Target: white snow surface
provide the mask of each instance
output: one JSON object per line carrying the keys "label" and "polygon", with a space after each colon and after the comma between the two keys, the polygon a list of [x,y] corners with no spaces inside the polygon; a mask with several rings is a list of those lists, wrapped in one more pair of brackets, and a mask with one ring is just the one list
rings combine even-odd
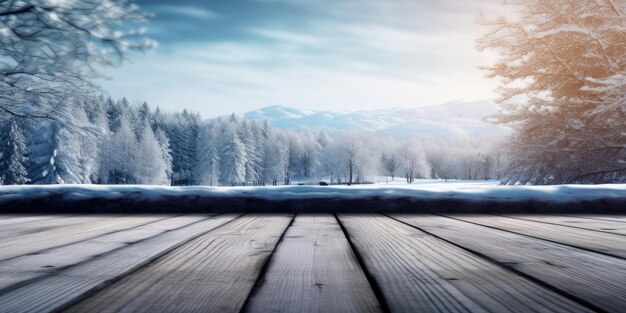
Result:
{"label": "white snow surface", "polygon": [[392,185],[380,184],[343,186],[276,186],[254,187],[211,187],[201,186],[179,187],[139,185],[38,185],[16,186],[0,186],[0,204],[22,199],[44,198],[48,196],[60,196],[66,200],[77,200],[100,199],[113,200],[123,198],[154,200],[167,197],[177,196],[220,197],[254,198],[268,200],[290,200],[324,198],[340,199],[379,198],[384,199],[411,198],[433,200],[451,199],[458,200],[522,201],[531,200],[562,203],[609,199],[615,200],[626,199],[626,184],[583,185],[533,186],[501,186],[492,181],[482,181],[472,182],[468,181],[446,182],[431,181],[407,185],[396,184]]}

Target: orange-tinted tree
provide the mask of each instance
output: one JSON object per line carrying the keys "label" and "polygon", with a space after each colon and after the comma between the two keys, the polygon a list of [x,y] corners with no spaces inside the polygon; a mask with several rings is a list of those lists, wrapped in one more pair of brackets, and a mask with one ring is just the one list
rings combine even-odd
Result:
{"label": "orange-tinted tree", "polygon": [[480,51],[493,49],[501,55],[493,65],[484,67],[489,77],[502,79],[502,85],[498,90],[503,111],[492,119],[496,122],[511,125],[516,131],[511,141],[511,165],[504,180],[505,183],[538,184],[614,182],[626,181],[626,0],[519,0],[512,4],[518,14],[514,20],[502,18],[484,23],[490,30],[476,42]]}

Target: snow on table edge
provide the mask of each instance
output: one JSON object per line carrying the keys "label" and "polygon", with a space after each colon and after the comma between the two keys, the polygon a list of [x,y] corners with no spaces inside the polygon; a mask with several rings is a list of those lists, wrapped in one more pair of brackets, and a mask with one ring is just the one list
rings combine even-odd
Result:
{"label": "snow on table edge", "polygon": [[203,186],[181,187],[133,185],[56,185],[0,186],[0,203],[47,198],[75,201],[98,199],[105,200],[130,199],[154,201],[174,197],[223,198],[240,198],[270,200],[329,199],[389,199],[408,198],[428,200],[441,200],[446,199],[480,201],[525,201],[530,200],[550,202],[575,202],[608,199],[626,199],[626,184],[594,185],[523,186],[462,185],[455,184],[453,185],[417,185],[395,186],[373,185],[333,186],[277,186],[255,187],[207,187]]}

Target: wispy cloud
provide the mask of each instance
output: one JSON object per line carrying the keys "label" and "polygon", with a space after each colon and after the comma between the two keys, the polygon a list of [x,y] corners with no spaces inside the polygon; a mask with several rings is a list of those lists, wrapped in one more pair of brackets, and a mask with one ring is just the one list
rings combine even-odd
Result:
{"label": "wispy cloud", "polygon": [[483,78],[478,66],[485,63],[487,57],[474,49],[474,39],[483,31],[474,22],[481,10],[492,11],[501,0],[388,0],[348,0],[342,1],[320,0],[235,0],[212,2],[181,2],[174,5],[167,0],[144,0],[148,9],[158,12],[153,27],[160,38],[162,48],[149,55],[137,59],[134,64],[109,72],[116,79],[104,84],[116,96],[124,95],[166,108],[178,109],[182,105],[208,116],[243,111],[271,104],[279,104],[305,108],[349,110],[393,106],[417,106],[459,99],[471,100],[493,96],[494,82]]}
{"label": "wispy cloud", "polygon": [[198,6],[186,5],[160,4],[149,7],[150,9],[155,11],[158,14],[169,14],[178,15],[186,17],[196,18],[203,19],[211,19],[219,17],[220,15],[208,9]]}

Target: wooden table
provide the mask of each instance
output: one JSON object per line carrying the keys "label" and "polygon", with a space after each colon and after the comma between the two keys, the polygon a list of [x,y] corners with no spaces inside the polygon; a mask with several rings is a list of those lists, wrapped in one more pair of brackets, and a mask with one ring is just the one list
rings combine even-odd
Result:
{"label": "wooden table", "polygon": [[0,312],[595,312],[626,312],[626,216],[495,215],[264,214],[152,215],[18,215],[0,215]]}

